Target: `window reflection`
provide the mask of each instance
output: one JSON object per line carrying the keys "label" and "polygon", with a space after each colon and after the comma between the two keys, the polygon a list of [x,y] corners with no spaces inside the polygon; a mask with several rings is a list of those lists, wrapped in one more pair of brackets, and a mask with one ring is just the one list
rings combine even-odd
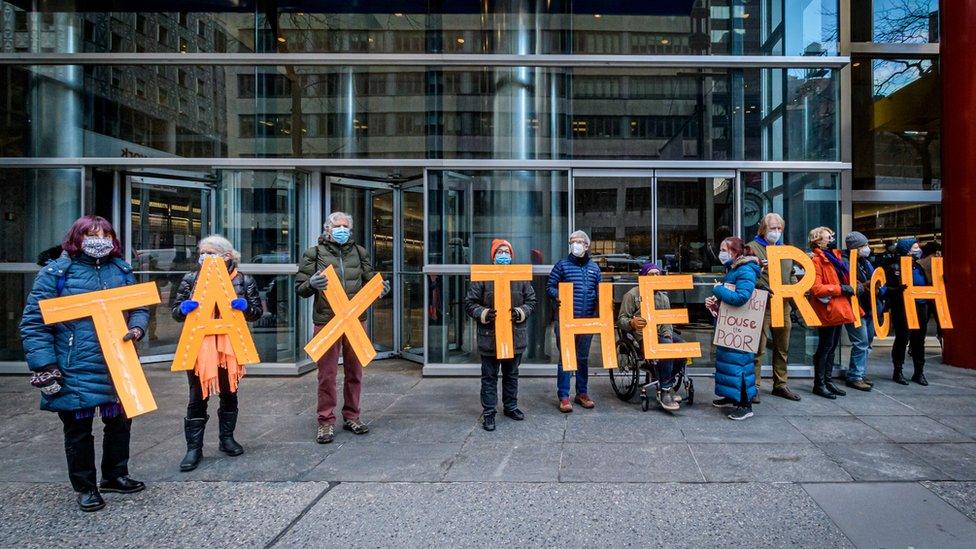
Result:
{"label": "window reflection", "polygon": [[856,42],[869,42],[899,44],[910,43],[934,43],[939,41],[939,0],[865,0],[851,2],[852,18],[852,40]]}

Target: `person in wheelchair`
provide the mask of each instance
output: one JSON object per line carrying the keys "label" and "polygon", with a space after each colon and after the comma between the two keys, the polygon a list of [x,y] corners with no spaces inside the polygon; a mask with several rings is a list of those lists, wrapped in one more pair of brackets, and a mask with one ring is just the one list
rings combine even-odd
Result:
{"label": "person in wheelchair", "polygon": [[[671,360],[645,361],[646,367],[651,369],[659,383],[660,389],[657,393],[657,401],[665,411],[678,411],[679,403],[675,393],[675,372],[679,370],[681,363],[686,359],[674,359]],[[618,315],[618,327],[622,332],[630,334],[642,345],[642,331],[648,321],[640,316],[640,299],[639,287],[635,286],[624,295]],[[682,342],[683,340],[674,333],[673,325],[661,323],[658,327],[658,342],[663,343]],[[655,309],[670,309],[670,301],[665,291],[655,291],[654,295]],[[648,262],[643,264],[639,272],[640,276],[651,275],[660,275],[661,271],[658,265],[652,262]]]}

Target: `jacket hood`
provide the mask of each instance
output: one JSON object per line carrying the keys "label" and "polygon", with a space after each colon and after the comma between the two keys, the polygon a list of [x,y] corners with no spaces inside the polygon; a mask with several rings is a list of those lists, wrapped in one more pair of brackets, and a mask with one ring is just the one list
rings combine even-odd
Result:
{"label": "jacket hood", "polygon": [[736,259],[733,263],[731,268],[735,269],[743,266],[750,265],[755,268],[759,271],[761,271],[761,266],[760,262],[758,258],[754,256],[749,256],[743,255]]}

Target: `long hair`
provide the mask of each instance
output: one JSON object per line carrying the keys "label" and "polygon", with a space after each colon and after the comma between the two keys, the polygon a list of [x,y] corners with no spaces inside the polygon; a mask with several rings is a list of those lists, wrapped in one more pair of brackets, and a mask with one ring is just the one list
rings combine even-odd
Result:
{"label": "long hair", "polygon": [[63,251],[72,257],[76,257],[82,253],[82,242],[84,238],[89,232],[101,230],[106,236],[112,239],[113,244],[113,248],[109,255],[112,257],[122,258],[121,245],[114,230],[109,222],[105,218],[95,215],[88,215],[79,218],[75,221],[65,235],[62,244]]}

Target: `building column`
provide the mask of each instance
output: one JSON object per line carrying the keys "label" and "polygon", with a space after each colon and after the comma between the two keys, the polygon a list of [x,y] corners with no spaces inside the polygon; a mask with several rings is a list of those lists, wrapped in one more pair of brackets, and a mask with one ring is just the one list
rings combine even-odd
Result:
{"label": "building column", "polygon": [[943,107],[942,174],[943,247],[946,264],[945,276],[950,308],[953,314],[954,329],[946,331],[944,338],[944,361],[951,365],[976,369],[976,316],[971,313],[971,302],[976,293],[976,257],[974,245],[976,241],[976,138],[976,67],[972,56],[976,48],[976,2],[967,1],[941,2],[941,72]]}

